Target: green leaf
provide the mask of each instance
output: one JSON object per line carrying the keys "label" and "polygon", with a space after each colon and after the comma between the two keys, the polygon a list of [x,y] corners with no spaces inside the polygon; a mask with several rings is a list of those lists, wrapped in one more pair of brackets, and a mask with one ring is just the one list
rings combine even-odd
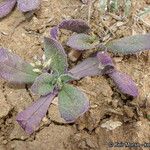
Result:
{"label": "green leaf", "polygon": [[98,37],[94,36],[96,35],[92,36],[82,33],[78,34],[74,34],[71,36],[70,37],[67,43],[67,45],[74,49],[79,50],[81,51],[95,48],[99,43],[99,41]]}
{"label": "green leaf", "polygon": [[31,88],[31,91],[36,94],[42,95],[46,95],[51,92],[52,92],[55,86],[57,79],[56,81],[57,76],[52,74],[46,73],[41,74],[39,77],[37,77],[34,83]]}
{"label": "green leaf", "polygon": [[145,50],[150,50],[150,34],[147,34],[143,35],[138,35],[130,36],[115,40],[111,41],[107,43],[106,44],[107,49],[113,52],[123,54],[131,54]]}
{"label": "green leaf", "polygon": [[57,87],[58,85],[59,89],[62,89],[63,85],[68,82],[71,81],[75,80],[75,77],[74,77],[69,74],[64,74],[60,75],[57,81]]}
{"label": "green leaf", "polygon": [[68,74],[64,74],[59,77],[59,78],[62,83],[66,83],[70,81],[71,81],[76,79],[72,76]]}
{"label": "green leaf", "polygon": [[76,119],[87,111],[89,107],[89,102],[87,96],[78,89],[68,84],[66,84],[61,88],[63,89],[59,92],[58,99],[59,110],[62,118],[63,118],[68,122],[74,122]]}
{"label": "green leaf", "polygon": [[12,83],[23,84],[28,84],[33,83],[35,79],[39,74],[35,72],[34,73],[34,68],[28,63],[23,60],[22,58],[17,55],[10,52],[6,49],[4,48],[0,48],[0,77],[1,77],[6,80]]}
{"label": "green leaf", "polygon": [[46,62],[49,62],[49,65],[52,70],[60,75],[61,74],[63,74],[67,69],[68,65],[67,61],[67,57],[64,50],[62,46],[59,42],[54,39],[48,38],[45,37],[44,40],[44,47],[46,59]]}

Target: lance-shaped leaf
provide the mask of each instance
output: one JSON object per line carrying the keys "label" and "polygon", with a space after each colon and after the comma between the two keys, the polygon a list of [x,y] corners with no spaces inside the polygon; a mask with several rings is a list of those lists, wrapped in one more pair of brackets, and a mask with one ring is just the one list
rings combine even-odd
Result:
{"label": "lance-shaped leaf", "polygon": [[31,11],[39,8],[40,4],[40,0],[17,0],[18,4],[18,7],[20,11],[25,12]]}
{"label": "lance-shaped leaf", "polygon": [[79,33],[88,33],[90,29],[90,28],[87,24],[87,23],[82,20],[78,19],[71,19],[69,20],[63,20],[59,25],[52,28],[50,32],[51,37],[57,39],[58,37],[59,28],[60,29],[64,29]]}
{"label": "lance-shaped leaf", "polygon": [[121,92],[130,96],[137,97],[138,95],[138,91],[137,87],[135,83],[131,78],[130,76],[124,73],[117,71],[115,71],[111,73],[110,72],[109,76],[114,82],[118,88]]}
{"label": "lance-shaped leaf", "polygon": [[145,50],[150,50],[150,34],[146,34],[144,35],[137,35],[125,37],[120,39],[111,41],[106,44],[106,46],[108,49],[109,50],[116,53],[125,54],[131,54]]}
{"label": "lance-shaped leaf", "polygon": [[75,34],[70,37],[67,43],[67,45],[74,49],[78,50],[82,50],[80,51],[94,48],[99,44],[99,39],[94,36],[90,36],[86,34],[82,34],[84,33],[80,34]]}
{"label": "lance-shaped leaf", "polygon": [[63,74],[67,69],[68,65],[67,61],[67,57],[65,53],[64,49],[60,43],[54,39],[48,38],[44,38],[44,47],[46,59],[46,62],[47,60],[50,64],[50,68],[54,71],[60,74]]}
{"label": "lance-shaped leaf", "polygon": [[39,127],[40,122],[44,116],[45,116],[47,111],[49,107],[49,106],[54,98],[58,93],[55,90],[54,92],[49,94],[50,95],[44,96],[40,98],[29,107],[23,111],[18,114],[16,119],[17,121],[20,125],[28,134],[32,134],[36,129],[37,131],[38,125]]}
{"label": "lance-shaped leaf", "polygon": [[108,53],[105,51],[101,51],[103,52],[98,52],[97,55],[97,57],[101,65],[99,65],[103,67],[101,68],[102,70],[102,74],[107,74],[111,73],[114,69],[114,65],[112,60]]}
{"label": "lance-shaped leaf", "polygon": [[9,14],[11,12],[15,5],[17,0],[5,0],[4,2],[0,3],[0,18],[2,18]]}
{"label": "lance-shaped leaf", "polygon": [[60,113],[62,118],[66,120],[66,122],[73,122],[80,116],[86,112],[89,108],[89,102],[87,96],[78,89],[68,84],[66,84],[61,88],[63,89],[59,92],[58,99],[58,104]]}
{"label": "lance-shaped leaf", "polygon": [[102,68],[102,67],[97,58],[95,57],[90,57],[92,58],[88,58],[84,60],[84,61],[77,65],[68,72],[74,77],[78,79],[83,78],[81,77],[91,76],[100,75],[101,73],[101,69],[98,68]]}
{"label": "lance-shaped leaf", "polygon": [[34,83],[31,87],[31,91],[36,94],[42,95],[46,95],[51,92],[52,92],[55,86],[57,80],[56,79],[56,75],[51,74],[47,73],[44,73],[42,74],[38,77],[36,78]]}
{"label": "lance-shaped leaf", "polygon": [[22,84],[23,83],[33,83],[35,79],[38,75],[37,73],[33,72],[33,68],[34,69],[30,64],[26,62],[18,56],[12,53],[11,53],[7,50],[3,48],[0,48],[0,76],[6,80],[10,81],[10,82]]}

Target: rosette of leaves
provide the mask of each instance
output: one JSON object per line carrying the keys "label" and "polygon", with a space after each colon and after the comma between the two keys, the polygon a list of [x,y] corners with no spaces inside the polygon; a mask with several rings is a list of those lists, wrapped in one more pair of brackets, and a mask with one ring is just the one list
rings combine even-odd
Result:
{"label": "rosette of leaves", "polygon": [[94,48],[97,48],[98,51],[105,49],[105,51],[99,52],[97,55],[98,60],[99,58],[99,62],[105,69],[100,68],[103,70],[101,74],[107,74],[114,82],[120,91],[125,94],[129,95],[133,97],[137,97],[138,95],[138,90],[136,85],[134,81],[128,75],[117,70],[114,66],[111,59],[106,51],[111,51],[111,52],[124,55],[129,54],[133,54],[146,50],[150,50],[150,44],[149,40],[150,38],[150,34],[138,35],[130,36],[119,39],[113,40],[106,43],[107,44],[100,43],[98,37],[95,36],[97,35],[90,35],[90,28],[84,21],[76,19],[70,19],[72,20],[67,20],[63,21],[58,25],[52,28],[50,32],[51,37],[55,39],[58,39],[58,34],[60,29],[66,29],[75,32],[71,37],[70,35],[67,45],[72,48],[78,51],[82,51]]}
{"label": "rosette of leaves", "polygon": [[40,5],[40,0],[4,0],[4,1],[0,3],[0,18],[2,18],[6,16],[12,11],[16,4],[17,4],[19,10],[24,13],[27,12],[28,12],[38,9]]}
{"label": "rosette of leaves", "polygon": [[20,125],[26,132],[30,134],[34,132],[38,127],[40,122],[45,115],[50,105],[54,98],[54,97],[58,96],[58,107],[62,118],[68,123],[74,122],[76,119],[87,111],[89,107],[89,101],[87,96],[81,91],[76,87],[70,84],[71,81],[80,79],[87,76],[93,76],[103,74],[104,70],[106,70],[107,66],[100,63],[97,57],[91,57],[86,59],[68,71],[67,57],[65,53],[64,49],[60,43],[56,40],[52,38],[44,38],[44,48],[45,58],[41,63],[37,62],[31,65],[23,60],[18,56],[10,52],[6,49],[0,47],[0,77],[14,84],[28,84],[32,85],[30,90],[34,93],[37,94],[41,97],[29,107],[24,110],[17,115],[17,121]]}

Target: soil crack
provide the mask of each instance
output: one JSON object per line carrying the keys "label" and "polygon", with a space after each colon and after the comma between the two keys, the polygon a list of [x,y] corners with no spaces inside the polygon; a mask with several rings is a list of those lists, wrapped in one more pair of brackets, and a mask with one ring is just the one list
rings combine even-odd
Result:
{"label": "soil crack", "polygon": [[29,96],[34,103],[34,99],[30,90],[29,89],[28,85],[26,83],[25,88]]}

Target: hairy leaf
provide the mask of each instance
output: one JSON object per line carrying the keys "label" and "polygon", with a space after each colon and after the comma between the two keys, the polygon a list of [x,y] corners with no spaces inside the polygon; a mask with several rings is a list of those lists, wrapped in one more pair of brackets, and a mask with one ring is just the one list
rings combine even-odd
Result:
{"label": "hairy leaf", "polygon": [[87,111],[89,107],[89,102],[87,97],[78,89],[68,84],[65,84],[62,89],[59,93],[58,98],[58,104],[60,113],[62,118],[66,120],[66,122],[74,122],[76,119]]}
{"label": "hairy leaf", "polygon": [[67,69],[68,65],[67,61],[67,57],[65,53],[64,49],[60,43],[54,39],[50,38],[44,38],[44,47],[46,59],[46,61],[49,61],[50,63],[50,68],[54,71],[60,74],[63,74]]}
{"label": "hairy leaf", "polygon": [[25,12],[31,11],[39,8],[40,4],[40,0],[17,0],[18,4],[18,7],[20,11]]}
{"label": "hairy leaf", "polygon": [[36,78],[34,83],[31,87],[31,91],[36,94],[42,95],[46,95],[54,90],[54,89],[56,82],[56,75],[51,74],[47,73],[44,73],[42,74],[38,77]]}
{"label": "hairy leaf", "polygon": [[98,52],[97,55],[97,57],[102,67],[101,70],[102,68],[102,74],[106,74],[111,73],[114,69],[114,65],[112,60],[108,53],[105,51],[101,51],[103,52]]}
{"label": "hairy leaf", "polygon": [[58,34],[59,30],[58,26],[54,26],[56,27],[53,27],[50,31],[51,38],[58,39]]}
{"label": "hairy leaf", "polygon": [[5,0],[5,1],[0,3],[0,18],[2,18],[9,14],[11,12],[15,5],[17,0]]}
{"label": "hairy leaf", "polygon": [[75,78],[69,74],[64,74],[59,77],[59,78],[62,83],[66,83],[70,81],[75,80]]}
{"label": "hairy leaf", "polygon": [[10,82],[22,84],[23,83],[33,83],[35,79],[38,75],[37,73],[33,72],[33,67],[28,63],[23,60],[18,56],[12,53],[11,53],[7,50],[3,48],[0,48],[0,76],[6,80],[10,81]]}
{"label": "hairy leaf", "polygon": [[81,33],[85,33],[89,31],[90,29],[90,27],[86,24],[87,23],[82,20],[78,19],[69,19],[71,20],[66,20],[62,21],[59,25],[59,28],[62,29],[70,30],[74,32]]}
{"label": "hairy leaf", "polygon": [[55,39],[59,38],[58,37],[59,28],[60,29],[64,29],[79,33],[88,33],[90,29],[90,28],[83,20],[77,19],[72,19],[68,20],[63,20],[59,25],[52,28],[50,32],[51,37]]}
{"label": "hairy leaf", "polygon": [[125,94],[135,97],[139,96],[138,95],[138,91],[137,87],[135,83],[131,78],[130,76],[124,73],[117,71],[115,71],[111,73],[110,72],[109,76],[114,82],[120,91]]}
{"label": "hairy leaf", "polygon": [[90,36],[86,34],[82,34],[84,33],[80,34],[75,34],[70,37],[67,43],[67,45],[71,47],[72,48],[76,49],[77,50],[85,50],[94,48],[99,44],[99,40],[94,37]]}
{"label": "hairy leaf", "polygon": [[125,37],[120,39],[111,41],[106,44],[106,47],[113,52],[117,53],[126,54],[131,54],[145,50],[150,50],[150,34],[147,34],[143,35],[137,35]]}
{"label": "hairy leaf", "polygon": [[92,58],[88,58],[86,59],[82,62],[77,65],[68,72],[74,77],[78,79],[83,78],[81,77],[91,76],[100,75],[101,73],[101,69],[98,69],[103,67],[99,64],[99,63],[98,59],[95,57],[90,57]]}
{"label": "hairy leaf", "polygon": [[49,107],[49,106],[54,98],[58,93],[56,91],[46,96],[41,97],[40,99],[33,103],[33,105],[32,105],[23,111],[18,114],[16,119],[17,121],[20,125],[28,134],[32,134],[36,129],[37,131],[38,125],[39,127],[40,122],[44,116],[45,116],[47,111]]}

